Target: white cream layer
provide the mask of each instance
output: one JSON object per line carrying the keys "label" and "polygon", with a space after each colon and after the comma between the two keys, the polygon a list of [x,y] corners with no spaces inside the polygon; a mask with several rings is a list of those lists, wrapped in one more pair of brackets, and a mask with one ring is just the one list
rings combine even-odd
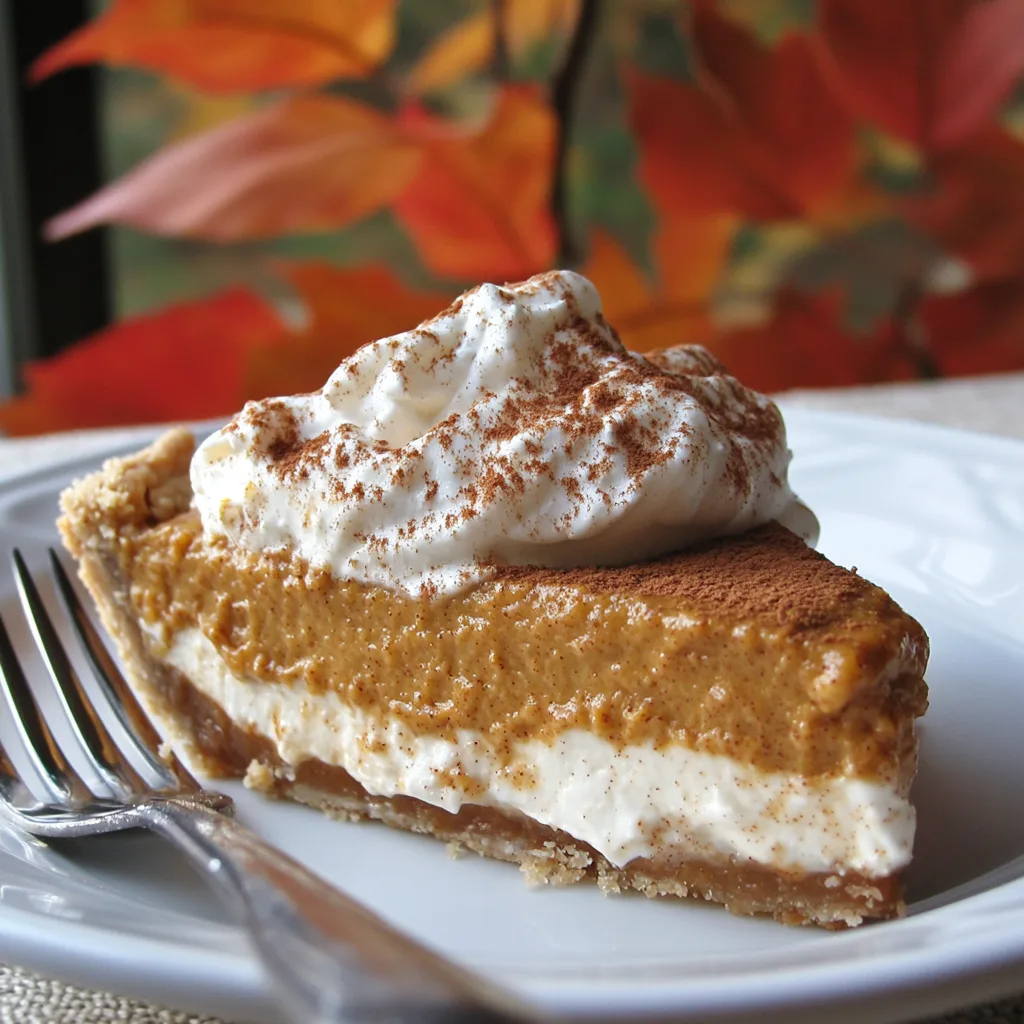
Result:
{"label": "white cream layer", "polygon": [[[725,854],[775,868],[884,876],[905,866],[910,860],[915,824],[914,808],[893,787],[846,777],[811,783],[797,774],[763,772],[723,756],[701,753],[677,744],[656,750],[650,743],[619,748],[580,728],[566,731],[551,744],[538,740],[516,744],[511,763],[502,768],[484,734],[460,729],[456,742],[432,736],[416,736],[397,719],[382,722],[341,701],[335,693],[313,696],[302,687],[236,679],[212,644],[197,628],[176,633],[165,657],[242,728],[254,730],[272,741],[283,762],[295,766],[311,757],[344,769],[372,795],[406,795],[455,813],[464,802],[516,810],[588,843],[616,866],[673,851],[702,856]],[[469,797],[453,775],[467,776],[483,789]]]}
{"label": "white cream layer", "polygon": [[[707,352],[695,346],[671,350],[662,369],[625,349],[602,315],[599,293],[587,279],[569,271],[549,273],[512,286],[481,285],[421,327],[365,346],[344,361],[319,392],[252,403],[199,447],[190,469],[195,501],[207,536],[223,536],[251,552],[285,548],[341,577],[409,592],[454,592],[491,574],[493,563],[564,566],[628,564],[778,519],[805,537],[816,533],[815,517],[795,499],[786,479],[790,456],[781,418],[770,400],[741,385]],[[290,471],[282,461],[282,450],[297,458],[303,444],[313,447]]]}

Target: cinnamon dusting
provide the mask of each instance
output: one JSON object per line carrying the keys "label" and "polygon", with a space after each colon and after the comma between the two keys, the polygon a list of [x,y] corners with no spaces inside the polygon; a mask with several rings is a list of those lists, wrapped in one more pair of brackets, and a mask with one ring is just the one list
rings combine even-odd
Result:
{"label": "cinnamon dusting", "polygon": [[[628,355],[603,316],[583,316],[572,283],[556,271],[513,286],[520,295],[554,293],[568,313],[540,351],[542,365],[515,379],[499,397],[482,386],[467,409],[446,415],[415,439],[392,445],[346,422],[307,440],[294,414],[281,399],[250,404],[241,416],[254,428],[253,449],[286,486],[305,481],[316,473],[329,501],[387,504],[390,492],[398,489],[420,495],[424,514],[393,529],[380,529],[378,553],[413,545],[439,528],[455,531],[498,503],[521,521],[520,507],[532,509],[555,478],[551,462],[558,463],[564,505],[551,520],[567,527],[599,502],[607,509],[642,492],[651,473],[681,457],[692,462],[706,458],[704,434],[681,424],[669,413],[675,397],[696,402],[726,441],[726,458],[716,485],[729,488],[741,506],[765,479],[785,487],[778,474],[766,472],[783,449],[782,420],[776,408],[727,376],[722,365],[704,350],[682,347],[655,352],[646,357]],[[434,374],[456,351],[444,342],[434,326],[459,314],[475,289],[411,333],[417,342],[409,349],[397,337],[380,342],[391,353],[384,368],[410,393],[410,361]],[[509,287],[493,292],[506,305],[488,316],[512,335],[523,313]],[[472,483],[442,494],[437,480],[426,473],[431,460],[445,462],[448,473]],[[472,453],[476,436],[486,445],[486,461]],[[352,483],[369,472],[387,483]],[[565,473],[563,463],[578,460],[578,472]],[[556,446],[559,458],[543,457]],[[432,507],[439,498],[448,508]]]}

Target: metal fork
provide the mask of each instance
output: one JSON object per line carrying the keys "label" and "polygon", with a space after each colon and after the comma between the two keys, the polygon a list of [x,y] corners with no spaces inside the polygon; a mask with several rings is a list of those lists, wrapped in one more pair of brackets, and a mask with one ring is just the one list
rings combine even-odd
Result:
{"label": "metal fork", "polygon": [[176,758],[160,759],[160,738],[135,699],[87,615],[58,557],[49,551],[55,582],[104,695],[130,739],[136,755],[161,784],[149,785],[113,739],[89,697],[19,552],[13,552],[14,572],[22,604],[74,742],[109,794],[96,793],[82,778],[59,745],[37,701],[2,619],[0,623],[0,694],[11,715],[16,737],[37,784],[23,780],[7,752],[0,746],[0,815],[19,829],[46,838],[76,837],[142,827],[163,836],[187,855],[247,929],[286,1016],[297,1024],[384,1022],[478,1022],[482,1024],[541,1019],[512,996],[464,970],[387,925],[366,908],[329,885],[233,819],[231,798],[203,789]]}

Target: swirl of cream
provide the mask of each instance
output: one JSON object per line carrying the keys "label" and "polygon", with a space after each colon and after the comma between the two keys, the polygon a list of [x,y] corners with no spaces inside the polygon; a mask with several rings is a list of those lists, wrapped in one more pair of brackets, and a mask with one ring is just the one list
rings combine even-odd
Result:
{"label": "swirl of cream", "polygon": [[788,451],[781,415],[771,401],[738,383],[703,349],[682,346],[644,357],[628,352],[602,314],[599,296],[591,283],[573,272],[551,272],[511,286],[481,285],[414,330],[365,345],[340,365],[319,392],[247,404],[237,418],[198,447],[190,474],[204,529],[252,551],[283,548],[344,578],[395,588],[414,595],[452,592],[488,577],[498,563],[557,567],[628,564],[779,518],[808,537],[816,528],[811,514],[796,500],[787,483]]}

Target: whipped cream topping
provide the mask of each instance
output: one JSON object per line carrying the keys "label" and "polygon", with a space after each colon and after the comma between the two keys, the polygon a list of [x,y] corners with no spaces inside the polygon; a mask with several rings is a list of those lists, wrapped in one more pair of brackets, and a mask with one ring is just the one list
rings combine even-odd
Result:
{"label": "whipped cream topping", "polygon": [[511,286],[481,285],[416,329],[366,345],[343,362],[318,392],[246,404],[235,420],[203,442],[192,461],[192,486],[204,529],[252,551],[285,548],[343,578],[392,587],[414,595],[452,592],[487,577],[495,563],[554,566],[627,564],[672,551],[712,536],[736,533],[776,518],[807,536],[815,531],[814,517],[796,500],[785,479],[790,458],[781,417],[773,402],[736,382],[703,348],[681,347],[644,357],[628,352],[602,314],[599,296],[591,283],[573,272],[551,272]]}

